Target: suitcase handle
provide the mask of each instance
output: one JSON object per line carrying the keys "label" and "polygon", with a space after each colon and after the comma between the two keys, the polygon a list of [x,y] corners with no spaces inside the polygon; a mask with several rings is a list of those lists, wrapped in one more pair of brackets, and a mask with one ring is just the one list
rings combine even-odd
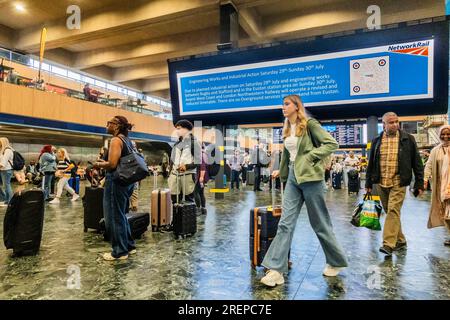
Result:
{"label": "suitcase handle", "polygon": [[[276,208],[275,199],[275,189],[276,179],[272,179],[272,188],[271,192],[272,202],[272,211],[275,212],[275,206]],[[281,187],[281,207],[283,206],[284,200],[284,193],[283,182],[280,181]]]}
{"label": "suitcase handle", "polygon": [[154,190],[158,189],[157,188],[157,174],[154,170],[153,172],[154,180]]}

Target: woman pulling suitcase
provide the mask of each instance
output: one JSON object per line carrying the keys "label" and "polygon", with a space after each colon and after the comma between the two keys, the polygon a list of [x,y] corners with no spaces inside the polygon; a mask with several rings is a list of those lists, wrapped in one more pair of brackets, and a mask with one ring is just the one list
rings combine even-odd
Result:
{"label": "woman pulling suitcase", "polygon": [[322,128],[318,121],[308,118],[300,97],[296,95],[289,95],[283,99],[283,114],[286,119],[283,130],[284,148],[279,171],[273,171],[272,178],[280,177],[282,182],[286,182],[282,212],[276,236],[265,256],[262,265],[268,269],[267,274],[260,280],[264,284],[271,287],[285,283],[283,273],[288,273],[288,257],[297,220],[304,202],[306,205],[310,223],[318,238],[326,257],[326,266],[323,272],[324,276],[335,276],[348,264],[342,248],[338,243],[334,234],[331,221],[324,198],[324,160],[337,149],[338,145],[328,132]]}

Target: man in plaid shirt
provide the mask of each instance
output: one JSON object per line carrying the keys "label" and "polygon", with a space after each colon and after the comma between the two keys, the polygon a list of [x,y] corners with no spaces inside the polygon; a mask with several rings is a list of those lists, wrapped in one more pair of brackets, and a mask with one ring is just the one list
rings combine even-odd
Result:
{"label": "man in plaid shirt", "polygon": [[424,187],[423,184],[424,171],[422,162],[413,136],[399,129],[399,123],[398,116],[392,112],[384,114],[382,120],[384,129],[380,136],[376,137],[372,142],[366,176],[366,191],[371,192],[374,184],[379,184],[378,188],[382,204],[384,209],[387,214],[383,231],[383,244],[379,251],[390,257],[394,251],[406,248],[407,244],[406,239],[402,231],[400,216],[401,210],[406,193],[407,186],[411,183],[413,171],[415,176],[415,194],[422,195]]}

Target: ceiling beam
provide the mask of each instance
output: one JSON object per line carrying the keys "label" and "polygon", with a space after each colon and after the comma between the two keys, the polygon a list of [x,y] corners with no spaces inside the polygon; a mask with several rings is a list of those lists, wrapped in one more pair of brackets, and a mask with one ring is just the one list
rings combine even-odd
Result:
{"label": "ceiling beam", "polygon": [[13,44],[14,30],[10,28],[3,25],[0,25],[0,46],[11,49],[13,48]]}
{"label": "ceiling beam", "polygon": [[165,54],[186,50],[193,47],[200,47],[212,43],[217,43],[218,39],[218,32],[217,28],[210,28],[194,32],[191,32],[149,40],[144,43],[140,42],[114,47],[83,52],[77,54],[75,60],[75,67],[81,69],[98,65],[107,64],[119,61],[126,61],[133,59],[152,56],[152,55]]}
{"label": "ceiling beam", "polygon": [[[218,10],[218,5],[216,0],[156,0],[152,1],[144,2],[139,1],[125,2],[119,8],[115,6],[108,10],[104,8],[87,12],[81,16],[81,28],[78,30],[69,30],[66,26],[66,18],[49,22],[46,26],[48,30],[46,48],[52,48],[61,47],[81,41],[95,40],[110,35],[118,34],[116,32],[126,32],[163,21],[170,21],[174,19],[213,10]],[[14,47],[22,50],[35,51],[39,48],[41,26],[22,30],[19,35]]]}
{"label": "ceiling beam", "polygon": [[157,91],[166,90],[170,88],[170,86],[169,81],[167,77],[163,77],[163,78],[150,79],[146,79],[143,83],[142,87],[142,91],[147,92],[153,92]]}
{"label": "ceiling beam", "polygon": [[[272,39],[282,40],[300,37],[307,37],[362,28],[367,28],[366,21],[369,16],[366,12],[367,7],[373,2],[367,0],[360,0],[358,1],[330,3],[319,10],[318,6],[311,7],[300,11],[294,11],[287,14],[270,16],[264,19],[264,26],[265,36]],[[382,16],[381,23],[385,25],[399,22],[443,15],[444,6],[432,0],[410,0],[407,9],[398,2],[394,2],[387,0],[379,0],[378,5],[380,6]]]}
{"label": "ceiling beam", "polygon": [[101,65],[103,66],[91,67],[93,68],[88,68],[84,70],[83,71],[89,74],[102,78],[106,80],[112,81],[112,80],[114,76],[114,72],[115,72],[114,68],[108,67],[109,66]]}
{"label": "ceiling beam", "polygon": [[160,78],[168,75],[168,69],[167,62],[159,62],[155,63],[142,65],[131,66],[129,67],[117,68],[114,72],[113,81],[122,82],[128,81],[145,78],[149,79],[150,78]]}
{"label": "ceiling beam", "polygon": [[261,42],[264,38],[264,32],[261,19],[257,12],[254,8],[245,9],[239,10],[239,23],[240,25],[254,42]]}

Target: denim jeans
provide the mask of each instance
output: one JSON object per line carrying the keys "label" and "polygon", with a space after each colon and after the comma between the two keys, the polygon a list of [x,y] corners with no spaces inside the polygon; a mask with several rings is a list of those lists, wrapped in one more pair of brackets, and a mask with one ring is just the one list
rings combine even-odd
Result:
{"label": "denim jeans", "polygon": [[305,202],[308,214],[310,223],[319,240],[325,255],[327,264],[336,267],[347,267],[347,261],[342,248],[338,243],[333,231],[332,224],[324,198],[323,181],[315,181],[298,184],[293,171],[293,167],[291,167],[289,173],[288,181],[286,185],[284,197],[283,209],[276,236],[268,250],[262,263],[264,267],[283,273],[288,272],[288,256],[292,241],[298,217],[301,209]]}
{"label": "denim jeans", "polygon": [[1,170],[0,173],[1,182],[0,193],[0,201],[5,202],[7,205],[13,196],[13,191],[11,187],[11,179],[13,174],[13,170]]}
{"label": "denim jeans", "polygon": [[42,180],[42,188],[44,192],[44,198],[45,200],[49,199],[51,191],[51,188],[52,184],[55,179],[55,173],[53,172],[44,172],[44,176]]}
{"label": "denim jeans", "polygon": [[231,173],[231,189],[235,188],[234,187],[234,184],[236,184],[236,188],[239,189],[239,181],[240,171],[232,170]]}
{"label": "denim jeans", "polygon": [[112,256],[116,258],[127,255],[129,251],[135,249],[135,243],[132,237],[130,228],[126,214],[128,210],[130,198],[134,188],[134,184],[127,186],[122,186],[112,180],[112,173],[107,173],[104,186],[104,194],[103,203],[106,232],[110,235],[110,239],[112,247]]}

